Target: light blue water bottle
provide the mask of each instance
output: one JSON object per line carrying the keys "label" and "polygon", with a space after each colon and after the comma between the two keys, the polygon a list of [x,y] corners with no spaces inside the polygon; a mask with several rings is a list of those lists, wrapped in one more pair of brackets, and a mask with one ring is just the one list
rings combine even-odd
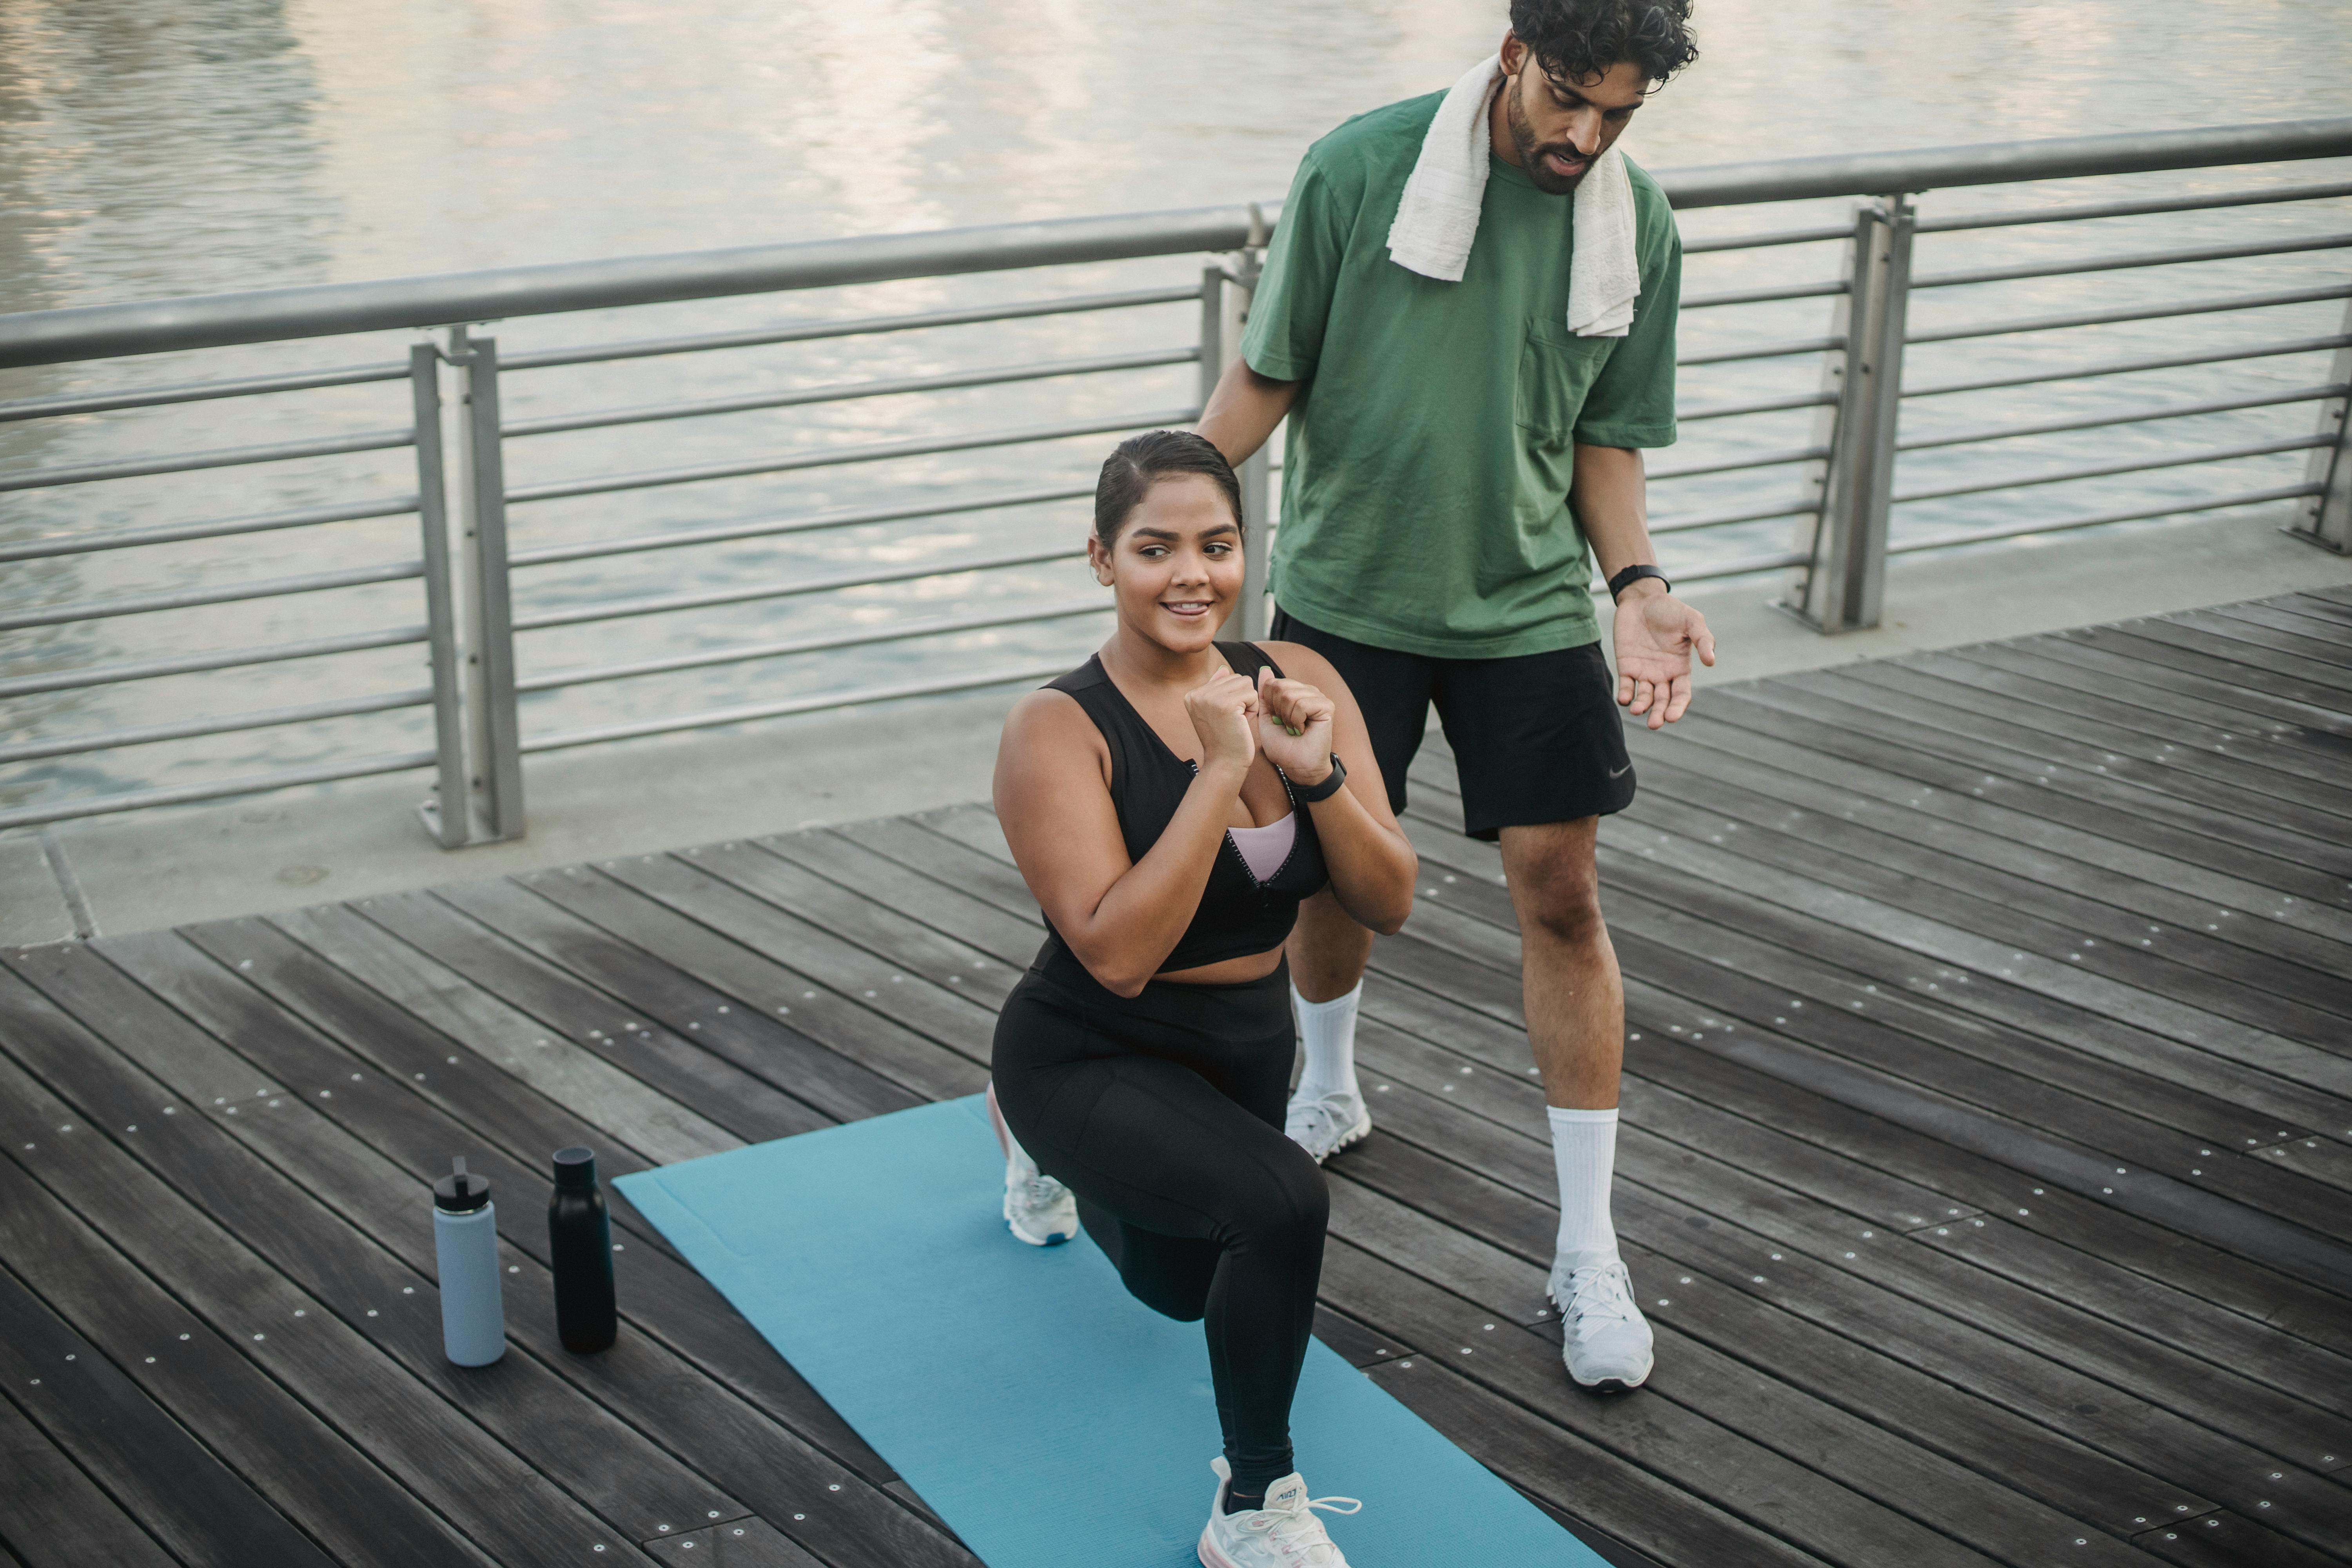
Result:
{"label": "light blue water bottle", "polygon": [[446,1354],[453,1363],[467,1366],[487,1365],[499,1360],[506,1349],[494,1205],[490,1202],[488,1179],[467,1172],[463,1156],[452,1160],[452,1173],[435,1183],[435,1225],[436,1261]]}

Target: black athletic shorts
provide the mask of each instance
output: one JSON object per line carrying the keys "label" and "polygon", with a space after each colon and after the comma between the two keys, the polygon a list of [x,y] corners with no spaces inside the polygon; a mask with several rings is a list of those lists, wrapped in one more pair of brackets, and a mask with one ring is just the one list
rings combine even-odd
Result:
{"label": "black athletic shorts", "polygon": [[1429,708],[1433,701],[1455,761],[1466,831],[1491,842],[1504,826],[1566,822],[1622,810],[1633,801],[1636,783],[1627,752],[1611,672],[1599,644],[1511,658],[1443,659],[1366,645],[1309,626],[1277,607],[1268,637],[1306,646],[1325,656],[1346,681],[1362,711],[1392,809],[1405,807],[1407,772],[1424,737]]}

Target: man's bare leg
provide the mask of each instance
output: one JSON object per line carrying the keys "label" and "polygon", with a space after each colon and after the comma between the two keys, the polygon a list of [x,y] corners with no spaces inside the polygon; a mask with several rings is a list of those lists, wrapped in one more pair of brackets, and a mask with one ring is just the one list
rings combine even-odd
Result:
{"label": "man's bare leg", "polygon": [[1354,1034],[1362,975],[1373,944],[1373,933],[1346,914],[1328,889],[1303,902],[1286,949],[1305,1066],[1286,1117],[1286,1132],[1319,1161],[1367,1134],[1370,1122],[1353,1066]]}
{"label": "man's bare leg", "polygon": [[1594,852],[1598,817],[1572,822],[1502,829],[1500,848],[1522,940],[1523,1002],[1533,1053],[1545,1089],[1562,1211],[1549,1290],[1562,1314],[1565,1360],[1573,1379],[1586,1387],[1621,1390],[1639,1385],[1652,1368],[1653,1335],[1633,1303],[1609,1213],[1624,1034],[1622,977],[1601,911]]}

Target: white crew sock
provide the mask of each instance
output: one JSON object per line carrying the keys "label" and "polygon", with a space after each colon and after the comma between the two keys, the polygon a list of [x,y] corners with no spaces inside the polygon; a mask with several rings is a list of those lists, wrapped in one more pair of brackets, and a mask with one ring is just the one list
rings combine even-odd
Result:
{"label": "white crew sock", "polygon": [[1338,998],[1320,1003],[1307,1002],[1293,986],[1292,996],[1306,1062],[1295,1098],[1308,1101],[1336,1094],[1360,1094],[1354,1062],[1354,1036],[1362,986],[1360,981],[1357,986]]}
{"label": "white crew sock", "polygon": [[1619,1110],[1548,1108],[1560,1199],[1560,1215],[1557,1244],[1558,1265],[1565,1270],[1618,1259],[1619,1248],[1609,1212]]}

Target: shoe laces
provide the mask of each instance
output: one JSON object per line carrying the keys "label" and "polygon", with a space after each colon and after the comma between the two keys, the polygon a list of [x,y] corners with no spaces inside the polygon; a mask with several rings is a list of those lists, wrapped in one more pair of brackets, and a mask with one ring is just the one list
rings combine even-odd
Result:
{"label": "shoe laces", "polygon": [[1343,1109],[1346,1096],[1330,1095],[1294,1106],[1288,1115],[1297,1134],[1308,1138],[1324,1139],[1336,1134],[1350,1119]]}
{"label": "shoe laces", "polygon": [[1307,1568],[1343,1563],[1338,1547],[1329,1541],[1322,1523],[1309,1510],[1318,1510],[1346,1515],[1361,1511],[1360,1500],[1336,1496],[1319,1499],[1307,1498],[1303,1487],[1286,1493],[1279,1506],[1270,1495],[1264,1509],[1243,1513],[1238,1520],[1240,1529],[1261,1535],[1282,1554],[1284,1562]]}
{"label": "shoe laces", "polygon": [[1631,1321],[1640,1317],[1631,1295],[1629,1273],[1622,1260],[1577,1268],[1570,1275],[1559,1306],[1576,1327],[1591,1321]]}
{"label": "shoe laces", "polygon": [[1062,1201],[1067,1190],[1058,1180],[1040,1173],[1015,1183],[1022,1206],[1033,1212],[1051,1208]]}

